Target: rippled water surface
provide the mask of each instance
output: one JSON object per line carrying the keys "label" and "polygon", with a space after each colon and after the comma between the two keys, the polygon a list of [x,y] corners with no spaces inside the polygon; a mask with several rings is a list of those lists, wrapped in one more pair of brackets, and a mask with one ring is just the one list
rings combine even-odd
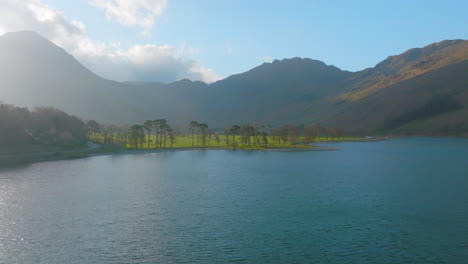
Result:
{"label": "rippled water surface", "polygon": [[0,263],[226,263],[230,262],[253,263],[468,263],[468,139],[420,139],[416,138],[369,143],[344,143],[333,145],[343,149],[339,151],[286,153],[281,152],[211,151],[193,151],[96,157],[78,160],[45,162],[22,167],[0,170]]}

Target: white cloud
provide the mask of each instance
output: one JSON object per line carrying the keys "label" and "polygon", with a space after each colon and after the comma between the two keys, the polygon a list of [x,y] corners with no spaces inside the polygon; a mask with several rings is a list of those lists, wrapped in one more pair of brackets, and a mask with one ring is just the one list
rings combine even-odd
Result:
{"label": "white cloud", "polygon": [[122,49],[119,43],[103,43],[94,41],[89,38],[87,30],[84,24],[78,21],[69,20],[59,11],[43,3],[39,0],[1,0],[0,5],[0,35],[8,32],[24,30],[32,30],[47,38],[73,55],[89,69],[106,78],[121,81],[159,81],[168,82],[186,78],[208,82],[212,82],[221,78],[213,71],[200,65],[197,61],[187,59],[183,56],[191,53],[194,49],[184,46],[179,48],[174,46],[153,44],[147,45],[135,45],[127,49]]}
{"label": "white cloud", "polygon": [[141,34],[146,36],[150,35],[155,22],[156,17],[162,15],[163,10],[167,5],[167,0],[93,0],[88,3],[94,6],[105,11],[107,18],[125,26],[132,27],[138,27],[142,29]]}
{"label": "white cloud", "polygon": [[263,56],[265,57],[261,57],[260,60],[263,62],[269,62],[269,63],[273,61],[273,58],[269,56]]}
{"label": "white cloud", "polygon": [[[117,65],[121,66],[119,71],[127,74],[129,79],[144,81],[158,80],[163,81],[178,80],[184,78],[195,80],[201,80],[209,83],[221,79],[213,70],[203,67],[197,62],[193,60],[182,59],[179,54],[184,50],[178,50],[175,46],[163,45],[161,46],[150,44],[148,45],[136,45],[126,50],[118,50],[110,54],[107,59],[112,61]],[[157,72],[153,69],[159,69]]]}

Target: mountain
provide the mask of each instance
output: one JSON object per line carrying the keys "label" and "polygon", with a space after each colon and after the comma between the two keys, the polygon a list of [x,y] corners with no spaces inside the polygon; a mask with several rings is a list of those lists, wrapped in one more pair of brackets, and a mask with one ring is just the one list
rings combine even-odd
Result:
{"label": "mountain", "polygon": [[209,95],[210,101],[207,105],[205,114],[209,120],[214,120],[220,123],[227,119],[226,126],[233,121],[237,123],[246,122],[254,122],[269,123],[273,125],[278,125],[285,122],[293,122],[305,112],[325,98],[340,93],[351,73],[326,64],[320,61],[308,59],[292,58],[293,59],[276,60],[271,63],[265,63],[253,69],[241,74],[234,75],[210,85],[211,91]]}
{"label": "mountain", "polygon": [[411,49],[399,55],[389,57],[372,68],[356,73],[353,78],[354,84],[351,88],[354,90],[342,95],[342,98],[354,101],[363,98],[368,95],[390,85],[412,78],[430,71],[448,66],[467,59],[468,55],[468,41],[458,40],[447,40],[431,44],[423,48],[419,48]]}
{"label": "mountain", "polygon": [[[373,68],[358,72],[352,77],[353,85],[349,87],[348,91],[334,98],[339,102],[343,102],[344,108],[326,118],[330,123],[354,129],[363,129],[367,128],[406,134],[443,134],[466,133],[468,129],[468,41],[460,40],[448,40],[431,44],[423,48],[412,49],[400,55],[390,57],[378,64]],[[444,107],[445,102],[450,107]]]}
{"label": "mountain", "polygon": [[389,133],[406,133],[425,134],[456,133],[468,131],[468,40],[448,40],[409,50],[399,55],[389,57],[374,67],[357,72],[348,72],[316,60],[299,58],[276,60],[271,63],[265,63],[244,73],[234,75],[211,84],[190,81],[186,79],[167,84],[163,83],[117,82],[101,78],[84,67],[74,58],[59,47],[34,32],[15,32],[0,36],[0,97],[3,102],[27,106],[42,105],[51,105],[87,119],[96,119],[100,122],[133,124],[149,119],[167,118],[174,124],[185,127],[190,120],[209,123],[211,127],[225,127],[236,123],[257,122],[270,124],[274,126],[284,123],[302,124],[317,123],[344,128],[350,131],[371,130]]}
{"label": "mountain", "polygon": [[2,74],[0,78],[0,97],[2,102],[28,106],[53,106],[86,118],[101,115],[112,122],[118,121],[118,118],[133,118],[143,113],[137,109],[115,97],[112,92],[113,88],[120,89],[126,85],[101,78],[84,67],[73,57],[62,49],[35,33],[27,32],[7,33],[0,38],[0,70]]}

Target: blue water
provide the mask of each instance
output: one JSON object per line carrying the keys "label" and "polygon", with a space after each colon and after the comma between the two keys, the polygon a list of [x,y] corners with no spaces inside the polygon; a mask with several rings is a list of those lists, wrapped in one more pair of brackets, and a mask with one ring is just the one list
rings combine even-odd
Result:
{"label": "blue water", "polygon": [[0,263],[273,263],[468,263],[468,139],[434,139],[414,138],[368,143],[348,143],[334,144],[340,151],[306,152],[193,151],[93,157],[77,160],[47,162],[0,170]]}

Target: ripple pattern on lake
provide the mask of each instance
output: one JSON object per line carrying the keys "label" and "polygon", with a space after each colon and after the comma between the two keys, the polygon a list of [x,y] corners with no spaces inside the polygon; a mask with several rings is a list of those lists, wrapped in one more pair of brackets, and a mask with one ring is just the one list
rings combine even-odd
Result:
{"label": "ripple pattern on lake", "polygon": [[468,139],[424,139],[416,138],[367,143],[344,143],[333,145],[342,151],[285,153],[281,152],[215,151],[192,151],[94,157],[80,160],[46,162],[0,170],[0,263],[260,263],[468,263]]}

